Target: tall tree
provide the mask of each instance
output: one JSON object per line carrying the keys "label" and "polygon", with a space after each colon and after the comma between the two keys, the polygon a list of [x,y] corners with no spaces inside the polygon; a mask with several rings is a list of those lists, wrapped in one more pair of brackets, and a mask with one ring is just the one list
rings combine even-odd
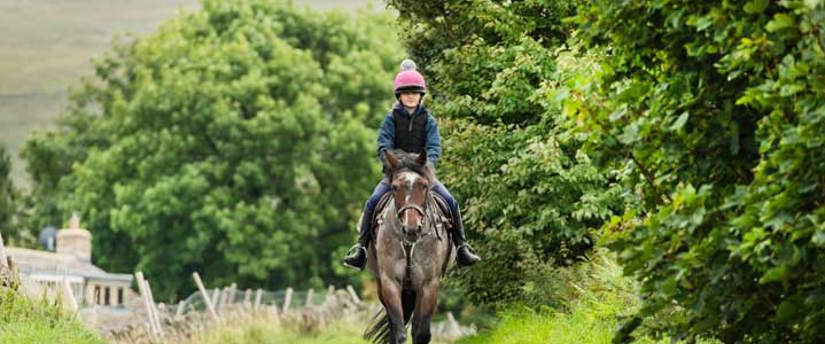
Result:
{"label": "tall tree", "polygon": [[17,211],[16,202],[17,204],[17,193],[10,178],[11,166],[11,160],[4,146],[0,146],[0,231],[6,234],[6,241],[10,237],[11,229],[13,225],[13,220]]}
{"label": "tall tree", "polygon": [[[666,330],[676,338],[717,337],[727,343],[822,343],[825,337],[821,330],[825,315],[825,148],[825,96],[825,8],[822,1],[777,1],[758,0],[738,2],[653,1],[594,1],[581,12],[577,21],[591,47],[601,46],[611,53],[584,87],[574,87],[568,100],[572,120],[591,138],[588,150],[625,167],[627,192],[639,192],[645,200],[637,215],[630,214],[610,228],[626,270],[641,279],[646,305],[638,317],[648,319],[661,314]],[[674,304],[682,316],[670,317]]]}
{"label": "tall tree", "polygon": [[564,135],[559,125],[563,120],[558,104],[543,97],[557,74],[556,51],[567,38],[573,24],[565,24],[562,19],[575,13],[577,1],[525,1],[511,2],[489,1],[442,1],[423,4],[419,1],[389,0],[390,4],[398,9],[405,27],[406,43],[412,54],[423,66],[429,81],[435,112],[444,129],[444,157],[439,168],[440,176],[463,204],[469,237],[486,259],[471,269],[458,271],[458,282],[465,287],[472,301],[494,304],[534,300],[533,296],[543,293],[543,273],[554,266],[573,263],[592,246],[594,238],[591,231],[616,212],[621,205],[617,189],[607,190],[609,174],[593,169],[587,156],[578,151],[579,138]]}
{"label": "tall tree", "polygon": [[96,75],[75,92],[59,131],[32,136],[24,152],[44,200],[50,200],[61,214],[77,209],[94,235],[94,259],[102,266],[116,271],[141,270],[158,282],[160,299],[191,291],[187,276],[198,270],[209,284],[255,284],[270,288],[290,286],[319,286],[344,279],[334,271],[335,257],[354,234],[352,230],[362,203],[381,173],[374,151],[374,134],[393,98],[388,83],[397,69],[401,50],[388,16],[362,13],[357,18],[338,12],[318,13],[278,1],[253,0],[232,2],[205,0],[201,11],[180,16],[161,26],[155,34],[117,47],[96,65]]}

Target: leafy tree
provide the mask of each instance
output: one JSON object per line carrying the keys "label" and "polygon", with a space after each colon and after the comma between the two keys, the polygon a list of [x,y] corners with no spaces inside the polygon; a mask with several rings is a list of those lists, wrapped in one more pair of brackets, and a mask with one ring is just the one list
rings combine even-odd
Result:
{"label": "leafy tree", "polygon": [[10,157],[6,151],[5,147],[0,146],[0,230],[7,245],[11,245],[19,247],[32,247],[36,246],[36,237],[32,235],[25,223],[26,214],[24,210],[26,207],[26,199],[15,186],[10,175],[11,171],[11,162]]}
{"label": "leafy tree", "polygon": [[6,151],[5,147],[0,146],[0,231],[3,232],[5,240],[9,240],[14,217],[17,210],[16,204],[17,194],[10,177],[11,167],[11,161],[9,156]]}
{"label": "leafy tree", "polygon": [[825,340],[821,325],[825,319],[825,169],[825,137],[825,97],[821,96],[825,81],[825,10],[821,1],[779,1],[758,0],[737,2],[654,1],[595,1],[580,11],[577,22],[588,45],[609,51],[590,81],[571,86],[566,106],[571,118],[589,138],[588,152],[609,166],[623,165],[625,189],[639,194],[644,201],[638,209],[611,223],[613,247],[620,251],[625,270],[641,279],[646,303],[638,317],[665,315],[675,307],[684,315],[666,323],[664,330],[681,339],[712,335],[728,343],[818,343]]}
{"label": "leafy tree", "polygon": [[441,120],[445,153],[439,168],[440,176],[463,204],[469,237],[486,259],[471,269],[458,271],[459,282],[469,293],[470,299],[477,302],[496,304],[534,299],[541,274],[557,264],[571,264],[591,247],[594,239],[590,229],[598,227],[621,208],[618,189],[607,190],[610,174],[596,170],[578,149],[581,138],[564,134],[565,130],[558,125],[564,121],[558,103],[543,97],[557,75],[556,52],[572,27],[561,19],[574,13],[577,2],[559,1],[532,1],[510,2],[484,1],[448,1],[423,3],[416,1],[389,0],[389,4],[398,9],[405,27],[407,45],[427,73],[436,114]]}
{"label": "leafy tree", "polygon": [[290,286],[321,286],[344,279],[333,267],[343,246],[351,242],[357,213],[380,173],[374,150],[374,134],[392,99],[388,83],[396,71],[401,49],[387,16],[362,13],[356,18],[337,12],[319,13],[280,2],[257,0],[227,2],[206,0],[201,11],[181,16],[161,26],[157,33],[128,44],[119,44],[97,64],[95,76],[76,90],[58,131],[38,134],[28,141],[25,153],[39,196],[50,205],[37,209],[44,214],[80,211],[94,236],[95,260],[103,267],[118,271],[141,270],[157,281],[159,299],[192,291],[190,273],[198,270],[210,285],[255,284],[271,288]]}

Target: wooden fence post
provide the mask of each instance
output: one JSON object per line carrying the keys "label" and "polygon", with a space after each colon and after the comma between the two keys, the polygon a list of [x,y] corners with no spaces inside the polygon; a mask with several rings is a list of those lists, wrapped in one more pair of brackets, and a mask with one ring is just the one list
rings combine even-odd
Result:
{"label": "wooden fence post", "polygon": [[212,316],[214,320],[218,320],[218,318],[214,306],[205,289],[201,279],[198,273],[194,271],[193,278],[207,308],[209,312]]}
{"label": "wooden fence post", "polygon": [[148,280],[144,280],[146,290],[149,298],[152,311],[152,317],[154,321],[159,334],[163,336],[163,329],[160,322],[158,311],[153,295],[151,287]]}
{"label": "wooden fence post", "polygon": [[211,302],[217,314],[218,308],[217,310],[220,295],[221,289],[219,288],[214,288],[211,297]]}
{"label": "wooden fence post", "polygon": [[228,299],[227,305],[232,305],[236,303],[237,288],[237,284],[235,283],[230,284]]}
{"label": "wooden fence post", "polygon": [[309,289],[307,293],[305,304],[305,307],[309,307],[313,305],[312,299],[313,297],[314,291],[313,289]]}
{"label": "wooden fence post", "polygon": [[183,314],[184,309],[185,305],[185,300],[181,300],[178,302],[177,309],[175,315],[175,317],[176,319],[181,317]]}
{"label": "wooden fence post", "polygon": [[66,302],[69,309],[73,315],[78,311],[78,305],[75,297],[68,280],[64,278],[62,281],[61,285],[63,293],[63,297]]}
{"label": "wooden fence post", "polygon": [[138,271],[135,274],[137,285],[146,310],[150,329],[150,333],[153,339],[157,340],[159,332],[154,321],[152,313],[152,308],[146,287],[144,278],[142,272]]}
{"label": "wooden fence post", "polygon": [[218,312],[223,313],[228,297],[228,287],[225,287],[221,290],[217,309]]}
{"label": "wooden fence post", "polygon": [[354,289],[351,285],[347,285],[347,287],[346,288],[352,298],[356,303],[360,303],[361,301]]}
{"label": "wooden fence post", "polygon": [[325,304],[330,303],[333,298],[335,292],[335,288],[333,285],[329,285],[327,289],[327,292],[325,296],[324,303]]}
{"label": "wooden fence post", "polygon": [[255,301],[253,309],[257,310],[259,307],[261,302],[262,294],[262,289],[258,288],[260,289],[257,289],[256,294]]}
{"label": "wooden fence post", "polygon": [[244,294],[244,298],[243,305],[245,308],[251,308],[251,297],[252,293],[251,289],[246,289]]}
{"label": "wooden fence post", "polygon": [[293,293],[294,292],[292,288],[291,287],[286,290],[286,293],[282,313],[285,314],[287,313],[290,305]]}
{"label": "wooden fence post", "polygon": [[10,285],[11,277],[11,273],[8,262],[3,240],[2,234],[0,231],[0,288]]}

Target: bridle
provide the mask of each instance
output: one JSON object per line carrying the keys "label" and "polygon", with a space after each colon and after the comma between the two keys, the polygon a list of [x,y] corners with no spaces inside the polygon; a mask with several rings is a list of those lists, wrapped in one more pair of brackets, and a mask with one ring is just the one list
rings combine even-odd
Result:
{"label": "bridle", "polygon": [[[438,240],[442,240],[441,235],[438,231],[435,216],[431,210],[435,209],[429,204],[435,202],[431,193],[431,189],[428,188],[425,192],[425,201],[423,206],[416,204],[406,204],[395,211],[395,220],[400,231],[396,232],[396,236],[399,242],[402,247],[406,257],[406,267],[408,271],[412,268],[412,256],[416,246],[422,239],[431,235],[435,234]],[[420,214],[422,218],[420,225],[421,231],[414,233],[410,233],[402,223],[401,218],[404,212],[411,209],[414,210]]]}
{"label": "bridle", "polygon": [[[426,219],[427,215],[425,211],[425,208],[420,206],[416,204],[407,204],[398,209],[396,213],[396,217],[400,220],[403,213],[405,211],[409,209],[413,209],[417,211],[422,217],[422,218]],[[428,190],[425,196],[428,201],[429,195],[429,190]],[[422,222],[422,227],[423,225],[423,220]]]}
{"label": "bridle", "polygon": [[[423,237],[432,234],[432,230],[425,233],[420,232],[411,234],[402,223],[401,218],[404,212],[411,209],[419,213],[422,219],[419,228],[423,230],[427,228],[427,226],[434,223],[432,217],[434,215],[426,210],[430,210],[429,204],[431,201],[431,189],[427,187],[424,197],[424,207],[413,203],[404,205],[395,211],[395,217],[399,224],[401,229],[401,234],[402,243],[409,244],[414,244]],[[412,240],[409,238],[415,238]]]}

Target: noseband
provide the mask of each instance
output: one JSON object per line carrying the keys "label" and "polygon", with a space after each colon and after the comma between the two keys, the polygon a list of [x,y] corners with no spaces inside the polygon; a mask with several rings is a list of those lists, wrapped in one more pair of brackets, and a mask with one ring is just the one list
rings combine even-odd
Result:
{"label": "noseband", "polygon": [[396,215],[396,217],[400,219],[404,211],[409,209],[413,209],[417,211],[422,217],[424,219],[426,219],[426,214],[424,208],[416,204],[407,204],[397,210]]}
{"label": "noseband", "polygon": [[[420,206],[416,204],[407,204],[403,206],[396,211],[396,219],[398,222],[401,234],[399,240],[405,245],[413,245],[423,238],[435,233],[439,240],[441,240],[441,236],[435,228],[429,228],[430,225],[435,226],[435,220],[432,213],[426,210],[430,210],[429,203],[433,201],[431,196],[428,191],[426,198],[425,207]],[[412,209],[418,212],[422,217],[420,227],[427,232],[412,233],[408,232],[406,228],[402,223],[401,218],[403,212],[410,209]]]}

